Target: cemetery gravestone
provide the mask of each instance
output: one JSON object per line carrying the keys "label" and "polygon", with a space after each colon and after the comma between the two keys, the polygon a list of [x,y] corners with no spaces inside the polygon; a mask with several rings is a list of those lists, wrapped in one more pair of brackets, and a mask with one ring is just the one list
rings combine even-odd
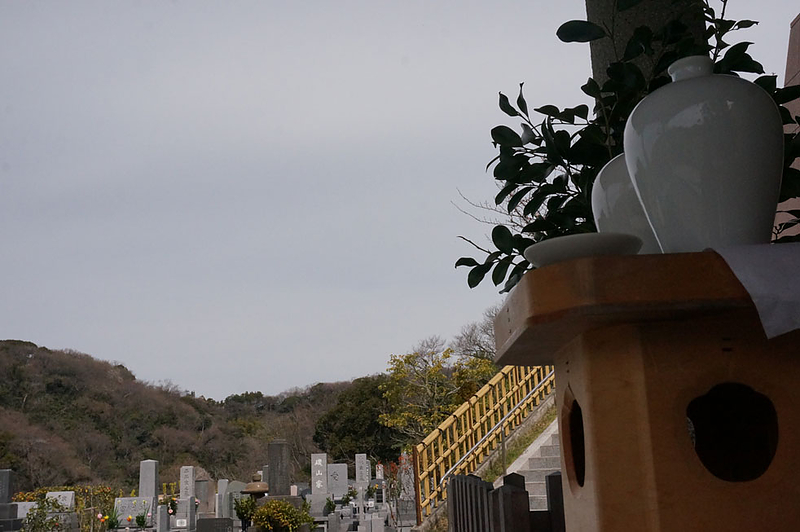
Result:
{"label": "cemetery gravestone", "polygon": [[155,460],[145,460],[140,462],[139,492],[138,493],[139,497],[157,497],[159,483],[158,468],[159,462]]}
{"label": "cemetery gravestone", "polygon": [[199,519],[197,523],[197,532],[233,532],[233,520],[228,518],[207,518],[205,519]]}
{"label": "cemetery gravestone", "polygon": [[332,494],[336,498],[341,498],[348,492],[347,464],[328,464],[328,478],[327,482],[328,486],[328,492]]}
{"label": "cemetery gravestone", "polygon": [[356,454],[356,459],[355,482],[359,484],[368,484],[371,477],[371,467],[366,454]]}
{"label": "cemetery gravestone", "polygon": [[199,502],[197,509],[199,516],[204,517],[210,517],[213,512],[213,494],[211,490],[211,484],[210,480],[195,480],[195,496]]}
{"label": "cemetery gravestone", "polygon": [[234,499],[239,499],[244,496],[241,491],[245,489],[246,485],[244,482],[236,481],[230,481],[228,484],[223,503],[229,516],[229,517],[238,519],[234,509]]}
{"label": "cemetery gravestone", "polygon": [[23,519],[18,513],[18,503],[12,503],[11,500],[14,490],[14,473],[11,469],[0,470],[0,531],[17,531],[22,527]]}
{"label": "cemetery gravestone", "polygon": [[288,496],[290,483],[289,474],[290,448],[287,440],[278,439],[273,441],[268,444],[269,469],[268,474],[269,496]]}
{"label": "cemetery gravestone", "polygon": [[376,464],[375,471],[375,478],[381,480],[385,479],[384,478],[384,466],[381,464]]}
{"label": "cemetery gravestone", "polygon": [[215,498],[215,517],[220,518],[230,518],[233,517],[229,514],[226,515],[227,511],[226,499],[225,498],[229,483],[229,479],[219,479],[217,483],[217,488]]}
{"label": "cemetery gravestone", "polygon": [[168,511],[167,505],[158,505],[156,513],[156,532],[168,532],[170,528],[170,517]]}
{"label": "cemetery gravestone", "polygon": [[125,497],[115,499],[114,508],[118,516],[119,520],[121,526],[135,528],[136,526],[136,517],[140,515],[144,515],[146,519],[146,526],[151,527],[154,525],[153,513],[156,506],[156,497]]}
{"label": "cemetery gravestone", "polygon": [[6,503],[10,504],[14,489],[14,474],[12,470],[8,469],[0,470],[0,504]]}
{"label": "cemetery gravestone", "polygon": [[192,466],[182,466],[180,470],[180,498],[184,499],[195,496],[195,468]]}
{"label": "cemetery gravestone", "polygon": [[175,523],[175,527],[178,528],[190,530],[195,530],[196,520],[196,508],[195,499],[192,495],[191,497],[178,499]]}
{"label": "cemetery gravestone", "polygon": [[64,511],[75,511],[75,491],[58,491],[56,492],[47,492],[45,496],[46,498],[53,499],[64,508]]}
{"label": "cemetery gravestone", "polygon": [[327,454],[323,453],[311,454],[312,467],[311,468],[311,486],[312,494],[326,494],[328,491]]}

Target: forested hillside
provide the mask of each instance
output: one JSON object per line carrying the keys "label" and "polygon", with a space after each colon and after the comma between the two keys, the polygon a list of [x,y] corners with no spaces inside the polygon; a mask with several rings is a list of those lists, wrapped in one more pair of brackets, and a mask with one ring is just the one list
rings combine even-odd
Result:
{"label": "forested hillside", "polygon": [[202,398],[169,386],[154,386],[138,381],[125,366],[98,360],[82,353],[50,350],[26,341],[0,341],[0,468],[12,468],[18,472],[19,490],[50,485],[100,483],[129,488],[136,487],[140,459],[159,460],[162,482],[177,481],[180,465],[195,465],[204,468],[214,478],[245,479],[267,462],[266,443],[275,438],[285,438],[291,442],[294,476],[300,480],[309,466],[309,453],[318,451],[312,440],[316,420],[336,404],[339,394],[350,386],[349,382],[316,384],[305,389],[274,396],[251,392],[231,396],[222,402]]}

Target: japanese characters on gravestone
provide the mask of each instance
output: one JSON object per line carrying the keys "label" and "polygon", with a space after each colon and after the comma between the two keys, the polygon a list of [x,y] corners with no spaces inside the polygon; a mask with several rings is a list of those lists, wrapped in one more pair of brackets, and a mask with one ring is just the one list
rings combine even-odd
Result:
{"label": "japanese characters on gravestone", "polygon": [[381,480],[385,479],[384,478],[384,466],[381,464],[376,464],[375,469],[375,478]]}
{"label": "japanese characters on gravestone", "polygon": [[199,516],[208,517],[213,513],[213,495],[211,481],[207,479],[199,479],[195,481],[195,496],[199,503],[197,510]]}
{"label": "japanese characters on gravestone", "polygon": [[316,453],[311,455],[311,489],[313,495],[328,493],[327,454],[323,453]]}
{"label": "japanese characters on gravestone", "polygon": [[288,442],[282,439],[278,439],[268,443],[268,449],[269,469],[268,474],[269,496],[288,496],[290,493],[289,463],[290,459],[290,450]]}
{"label": "japanese characters on gravestone", "polygon": [[159,462],[155,460],[145,460],[140,462],[139,485],[138,495],[141,497],[157,497],[158,495],[159,482],[158,469]]}
{"label": "japanese characters on gravestone", "polygon": [[348,492],[347,464],[328,464],[328,492],[332,494],[336,498],[341,498]]}
{"label": "japanese characters on gravestone", "polygon": [[180,470],[180,498],[182,499],[196,496],[195,495],[195,468],[192,466],[182,466]]}

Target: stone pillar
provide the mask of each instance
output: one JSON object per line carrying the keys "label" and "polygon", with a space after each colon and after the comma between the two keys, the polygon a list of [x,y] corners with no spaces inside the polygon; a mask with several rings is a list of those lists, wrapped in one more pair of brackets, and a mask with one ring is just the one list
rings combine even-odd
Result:
{"label": "stone pillar", "polygon": [[180,498],[195,497],[195,470],[193,466],[182,466],[180,470]]}
{"label": "stone pillar", "polygon": [[15,489],[14,482],[14,472],[10,469],[2,469],[0,472],[0,504],[10,503]]}
{"label": "stone pillar", "polygon": [[170,523],[169,518],[168,509],[166,505],[158,505],[156,512],[156,532],[168,532],[170,527]]}
{"label": "stone pillar", "polygon": [[159,481],[158,468],[159,462],[155,460],[145,460],[140,462],[139,492],[138,493],[139,497],[158,497],[159,491]]}
{"label": "stone pillar", "polygon": [[290,459],[290,451],[288,441],[281,439],[271,441],[268,445],[269,473],[268,474],[269,496],[288,496],[290,493],[289,463]]}
{"label": "stone pillar", "polygon": [[[621,58],[627,43],[636,28],[644,25],[649,27],[655,31],[681,13],[681,8],[672,5],[672,0],[645,0],[637,6],[617,14],[615,8],[616,0],[586,0],[587,20],[603,27],[614,27],[615,39],[600,39],[590,43],[593,77],[600,83],[606,79],[606,70],[609,64]],[[698,43],[703,42],[704,25],[700,0],[695,0],[692,9],[685,13],[682,20],[690,29]],[[638,64],[647,77],[648,73],[647,63]]]}

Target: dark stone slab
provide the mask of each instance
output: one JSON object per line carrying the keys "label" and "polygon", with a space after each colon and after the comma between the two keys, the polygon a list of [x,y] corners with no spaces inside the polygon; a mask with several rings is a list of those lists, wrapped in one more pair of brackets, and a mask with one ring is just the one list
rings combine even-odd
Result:
{"label": "dark stone slab", "polygon": [[269,496],[286,496],[290,495],[290,479],[289,475],[290,453],[289,443],[285,440],[280,439],[271,441],[268,445],[268,449],[269,469],[268,474]]}
{"label": "dark stone slab", "polygon": [[0,504],[0,520],[13,519],[19,518],[18,511],[16,503],[8,503],[6,504]]}
{"label": "dark stone slab", "polygon": [[233,519],[227,518],[205,518],[197,520],[196,528],[197,532],[233,532]]}
{"label": "dark stone slab", "polygon": [[548,510],[550,514],[552,532],[565,532],[566,528],[562,486],[562,479],[560,471],[546,475],[546,486]]}
{"label": "dark stone slab", "polygon": [[12,519],[0,520],[0,532],[13,532],[21,529],[23,523],[23,519]]}
{"label": "dark stone slab", "polygon": [[10,503],[15,490],[14,474],[13,470],[7,469],[2,469],[0,472],[0,504],[6,503]]}

